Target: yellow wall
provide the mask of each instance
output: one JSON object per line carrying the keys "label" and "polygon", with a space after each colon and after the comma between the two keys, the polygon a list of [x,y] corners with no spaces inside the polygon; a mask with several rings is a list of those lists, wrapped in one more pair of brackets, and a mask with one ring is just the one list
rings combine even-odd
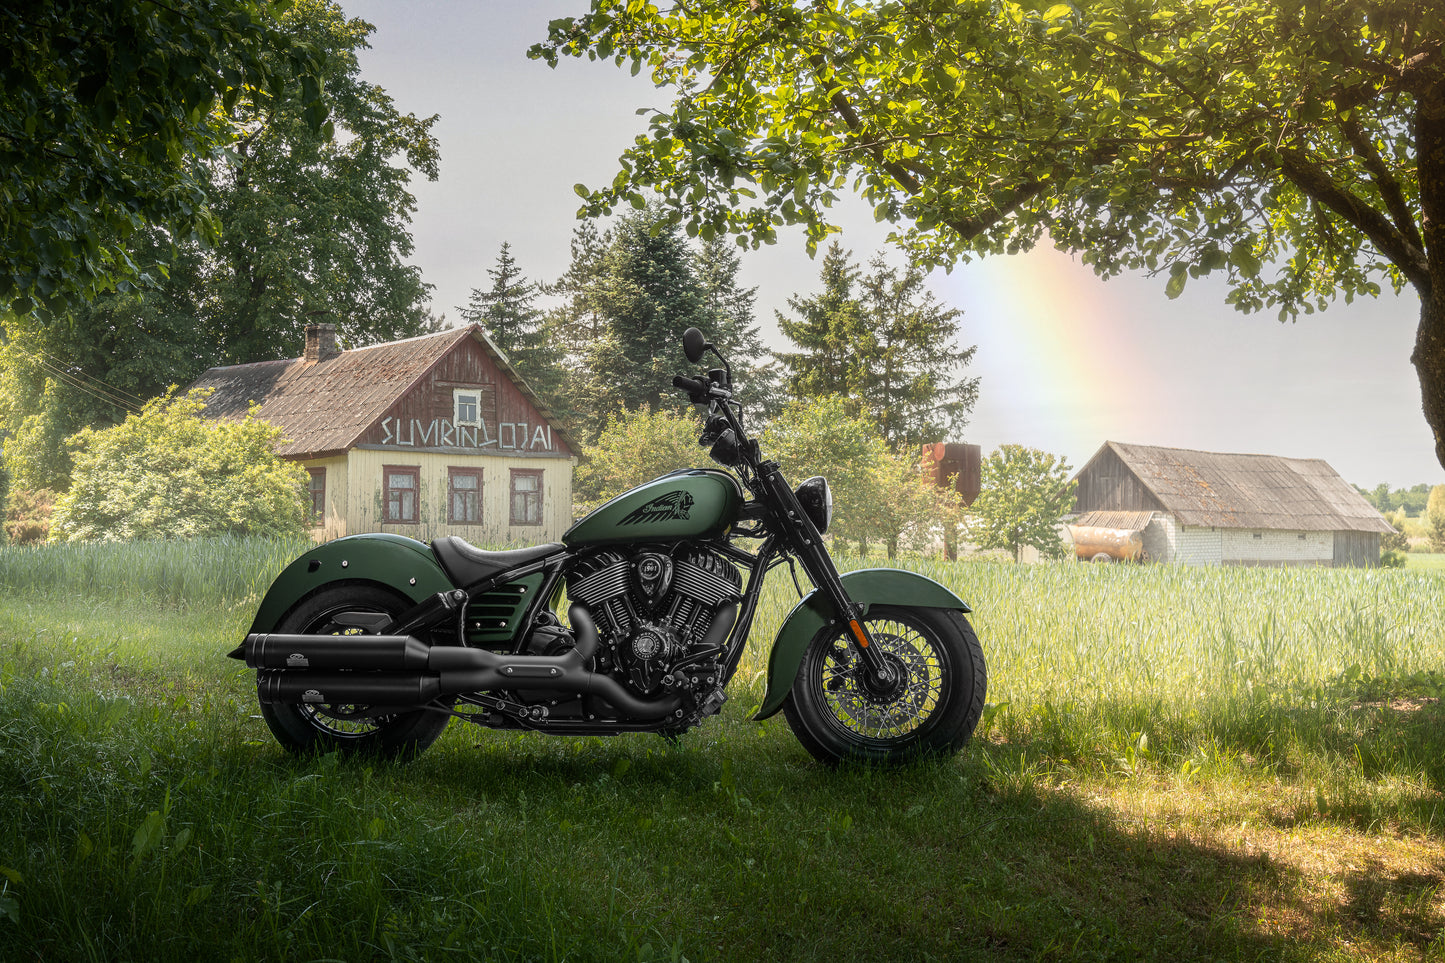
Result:
{"label": "yellow wall", "polygon": [[[571,523],[573,460],[568,458],[516,458],[387,450],[353,449],[344,457],[304,462],[305,467],[326,467],[326,523],[312,532],[323,539],[364,532],[393,532],[426,541],[452,533],[479,545],[530,544],[557,540]],[[383,524],[383,465],[414,466],[420,468],[419,519],[417,524]],[[482,468],[482,525],[454,526],[447,524],[448,467]],[[512,468],[543,470],[542,526],[510,526],[510,485]]]}

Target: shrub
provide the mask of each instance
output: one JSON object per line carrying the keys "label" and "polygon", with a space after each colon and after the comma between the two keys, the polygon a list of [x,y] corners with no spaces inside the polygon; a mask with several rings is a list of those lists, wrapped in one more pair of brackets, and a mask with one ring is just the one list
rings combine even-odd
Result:
{"label": "shrub", "polygon": [[49,535],[53,512],[57,497],[55,493],[46,489],[36,490],[17,490],[10,492],[6,505],[4,530],[7,540],[13,544],[28,544],[44,542]]}
{"label": "shrub", "polygon": [[50,536],[51,541],[180,538],[216,535],[287,537],[305,533],[309,514],[305,470],[281,460],[273,451],[282,438],[279,429],[257,419],[253,412],[240,422],[213,421],[202,416],[206,391],[175,397],[174,388],[113,428],[82,430],[66,442],[73,451],[72,487],[56,504]]}

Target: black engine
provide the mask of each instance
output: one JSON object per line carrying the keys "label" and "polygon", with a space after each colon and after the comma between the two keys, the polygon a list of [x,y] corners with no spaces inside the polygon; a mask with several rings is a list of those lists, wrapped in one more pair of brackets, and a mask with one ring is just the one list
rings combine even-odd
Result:
{"label": "black engine", "polygon": [[684,685],[696,691],[722,685],[717,670],[721,643],[736,616],[742,578],[736,568],[724,559],[693,545],[643,548],[629,553],[607,549],[580,560],[568,576],[568,596],[589,607],[601,635],[596,670],[623,677],[639,694],[650,695],[669,685]]}

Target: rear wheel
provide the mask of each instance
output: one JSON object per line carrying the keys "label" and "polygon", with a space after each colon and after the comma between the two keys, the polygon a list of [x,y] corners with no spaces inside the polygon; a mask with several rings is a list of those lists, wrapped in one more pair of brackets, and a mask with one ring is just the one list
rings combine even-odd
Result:
{"label": "rear wheel", "polygon": [[916,609],[877,605],[871,608],[865,620],[871,638],[893,671],[885,684],[869,678],[857,651],[834,625],[817,633],[804,655],[784,709],[791,728],[808,752],[827,764],[849,761],[893,765],[922,755],[955,753],[969,740],[981,716],[986,690],[986,668],[982,650],[974,631],[961,613],[942,609]]}
{"label": "rear wheel", "polygon": [[[325,752],[368,753],[386,757],[410,758],[425,749],[441,735],[451,718],[444,713],[419,709],[380,715],[371,714],[368,706],[320,704],[261,704],[262,714],[278,742],[292,752]],[[285,615],[275,627],[275,632],[326,635],[358,635],[376,634],[375,626],[383,625],[413,605],[406,597],[376,586],[353,583],[328,587],[307,599]]]}

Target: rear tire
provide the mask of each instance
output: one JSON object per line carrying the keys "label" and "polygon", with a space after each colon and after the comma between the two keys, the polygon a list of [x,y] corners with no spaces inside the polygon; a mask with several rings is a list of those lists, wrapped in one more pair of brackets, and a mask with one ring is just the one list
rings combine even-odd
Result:
{"label": "rear tire", "polygon": [[814,637],[801,662],[795,682],[783,707],[788,723],[801,743],[814,757],[832,766],[844,761],[893,766],[921,756],[952,754],[968,742],[981,716],[986,692],[986,666],[979,641],[963,614],[952,610],[874,605],[864,621],[875,644],[902,675],[901,681],[886,691],[874,691],[864,682],[860,657],[838,626],[827,626]]}
{"label": "rear tire", "polygon": [[[451,719],[446,713],[419,709],[372,717],[358,715],[359,705],[261,704],[261,713],[278,742],[293,754],[336,751],[349,754],[368,754],[390,758],[412,758],[432,744],[442,733]],[[340,625],[334,620],[343,613],[398,615],[414,606],[406,597],[375,585],[348,583],[327,587],[300,603],[280,619],[274,631],[280,633],[365,635],[374,634],[354,627]]]}

